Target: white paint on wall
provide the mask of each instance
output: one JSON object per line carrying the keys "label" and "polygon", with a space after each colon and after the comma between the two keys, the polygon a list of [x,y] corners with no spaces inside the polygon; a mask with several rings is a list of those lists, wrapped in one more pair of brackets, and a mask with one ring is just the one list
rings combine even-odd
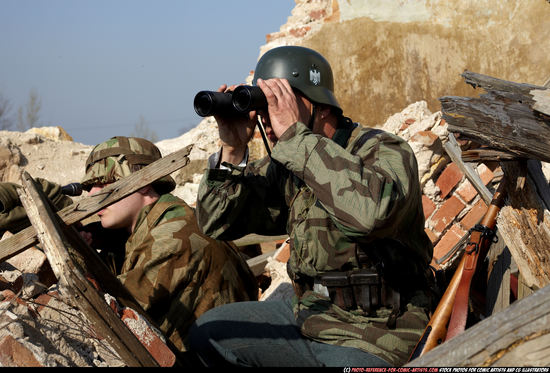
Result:
{"label": "white paint on wall", "polygon": [[338,4],[340,11],[340,20],[343,21],[361,17],[367,17],[379,22],[387,21],[404,23],[424,21],[428,20],[432,16],[431,12],[431,8],[427,6],[427,0],[339,0]]}

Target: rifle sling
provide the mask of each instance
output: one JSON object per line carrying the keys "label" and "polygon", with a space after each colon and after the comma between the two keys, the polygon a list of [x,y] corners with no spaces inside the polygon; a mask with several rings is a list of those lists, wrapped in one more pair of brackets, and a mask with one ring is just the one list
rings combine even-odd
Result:
{"label": "rifle sling", "polygon": [[475,273],[480,256],[481,247],[476,246],[485,246],[486,241],[482,241],[481,232],[475,230],[471,235],[471,240],[466,248],[466,252],[463,254],[466,256],[461,278],[457,289],[455,298],[449,323],[446,337],[446,341],[463,332],[465,329],[468,313],[469,297],[472,279]]}
{"label": "rifle sling", "polygon": [[475,273],[479,262],[483,261],[494,238],[497,215],[504,203],[505,195],[505,183],[501,182],[490,204],[486,213],[481,222],[471,229],[470,241],[467,246],[464,254],[466,256],[462,273],[456,294],[448,327],[445,341],[447,341],[465,330],[468,313],[469,298],[472,279]]}

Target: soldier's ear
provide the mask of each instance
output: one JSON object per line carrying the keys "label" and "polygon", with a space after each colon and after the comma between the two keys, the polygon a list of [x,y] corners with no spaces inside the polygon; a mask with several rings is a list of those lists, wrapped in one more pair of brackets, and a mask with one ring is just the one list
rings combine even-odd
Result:
{"label": "soldier's ear", "polygon": [[321,118],[321,119],[325,119],[331,114],[332,110],[331,106],[327,105],[319,105],[319,114]]}
{"label": "soldier's ear", "polygon": [[138,190],[137,192],[143,195],[147,195],[152,193],[154,190],[151,185],[147,185]]}

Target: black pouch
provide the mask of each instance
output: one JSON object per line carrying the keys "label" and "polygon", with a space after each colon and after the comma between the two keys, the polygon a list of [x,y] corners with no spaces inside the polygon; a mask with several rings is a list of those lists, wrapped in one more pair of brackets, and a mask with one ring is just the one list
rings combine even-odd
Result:
{"label": "black pouch", "polygon": [[362,269],[353,272],[349,275],[350,283],[352,287],[357,306],[367,313],[370,314],[374,313],[380,305],[381,293],[381,284],[379,275],[374,269]]}
{"label": "black pouch", "polygon": [[353,290],[350,284],[347,272],[330,272],[319,276],[319,281],[322,285],[326,286],[329,294],[329,296],[333,303],[344,310],[350,310],[356,307],[354,300]]}

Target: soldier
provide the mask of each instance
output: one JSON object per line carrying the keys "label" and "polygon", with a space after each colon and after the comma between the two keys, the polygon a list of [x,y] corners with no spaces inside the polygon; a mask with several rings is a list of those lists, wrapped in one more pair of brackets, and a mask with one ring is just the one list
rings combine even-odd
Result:
{"label": "soldier", "polygon": [[[118,278],[179,350],[185,351],[185,340],[188,328],[194,320],[207,310],[225,303],[257,299],[258,290],[257,283],[250,269],[234,245],[205,236],[199,230],[193,209],[182,200],[169,192],[175,188],[175,182],[170,176],[166,176],[98,212],[103,228],[127,230],[130,235],[126,242],[124,258]],[[86,174],[80,184],[92,194],[100,192],[104,186],[116,181],[161,158],[160,152],[154,144],[141,138],[117,136],[94,147],[86,162]]]}
{"label": "soldier", "polygon": [[[190,351],[195,351],[206,365],[282,366],[398,366],[404,364],[428,322],[433,274],[429,266],[434,249],[424,230],[424,219],[416,159],[409,145],[399,137],[380,130],[361,126],[344,116],[334,95],[332,70],[326,59],[314,50],[296,46],[286,46],[273,49],[264,54],[256,66],[253,81],[265,94],[268,106],[244,117],[216,115],[222,149],[212,156],[199,188],[197,210],[199,225],[207,235],[219,239],[233,239],[248,233],[268,235],[289,234],[291,253],[287,268],[297,294],[293,300],[233,303],[209,310],[195,322],[190,331]],[[256,115],[260,117],[268,137],[274,145],[269,157],[249,163],[247,145],[253,134]],[[221,85],[219,92],[232,91],[236,86]]]}
{"label": "soldier", "polygon": [[[144,187],[98,212],[102,227],[109,230],[103,232],[84,226],[81,233],[87,242],[95,248],[101,248],[105,240],[105,232],[116,231],[126,231],[125,240],[122,244],[120,265],[110,267],[120,280],[175,347],[184,355],[188,329],[192,322],[208,309],[227,303],[257,299],[258,291],[257,281],[246,262],[232,243],[215,240],[203,234],[198,228],[194,210],[181,199],[169,193],[176,187],[172,177],[166,176]],[[153,143],[141,138],[118,136],[96,145],[91,152],[86,162],[86,172],[81,184],[91,194],[100,193],[102,188],[161,158],[161,153]],[[47,183],[42,187],[50,198],[58,197],[54,192],[59,190]],[[0,186],[0,196],[14,190],[13,185]],[[66,205],[66,196],[58,203],[59,207]]]}

